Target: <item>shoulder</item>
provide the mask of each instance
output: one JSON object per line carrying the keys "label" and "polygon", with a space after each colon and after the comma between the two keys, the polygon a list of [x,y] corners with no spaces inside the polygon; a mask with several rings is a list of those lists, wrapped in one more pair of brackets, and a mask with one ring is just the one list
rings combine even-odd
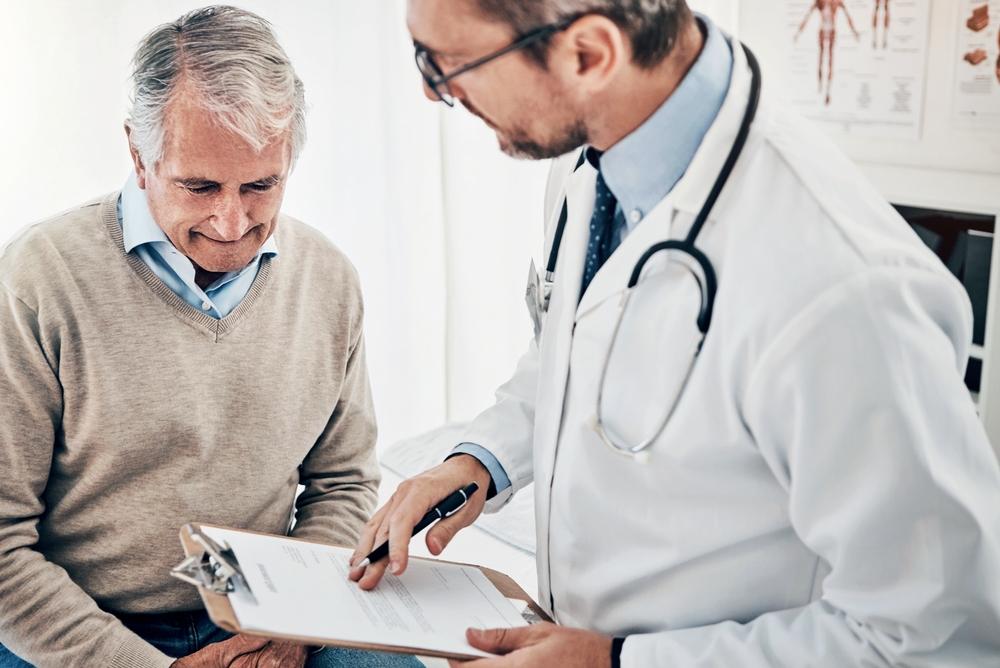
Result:
{"label": "shoulder", "polygon": [[0,248],[0,284],[30,306],[34,307],[41,291],[64,278],[78,277],[77,269],[83,265],[99,263],[111,248],[102,218],[107,206],[113,206],[113,195],[105,195],[41,221],[28,225]]}
{"label": "shoulder", "polygon": [[279,219],[275,234],[278,250],[278,261],[285,266],[291,265],[294,271],[290,271],[301,290],[317,290],[333,297],[338,297],[339,302],[347,301],[362,309],[362,296],[360,279],[357,270],[346,254],[321,231],[295,218],[282,214]]}
{"label": "shoulder", "polygon": [[905,267],[950,277],[946,268],[866,176],[828,137],[808,121],[793,113],[770,107],[756,132],[756,149],[743,169],[745,187],[739,189],[728,208],[738,222],[736,236],[761,251],[765,258],[787,260],[786,269],[797,269],[817,276],[851,274],[882,268]]}
{"label": "shoulder", "polygon": [[755,126],[752,149],[740,169],[740,185],[727,198],[725,219],[715,223],[730,227],[715,247],[721,270],[719,298],[745,337],[757,339],[758,349],[786,329],[820,317],[886,319],[893,312],[924,313],[928,324],[949,331],[957,347],[970,327],[971,310],[963,287],[852,161],[812,124],[792,113],[770,107]]}

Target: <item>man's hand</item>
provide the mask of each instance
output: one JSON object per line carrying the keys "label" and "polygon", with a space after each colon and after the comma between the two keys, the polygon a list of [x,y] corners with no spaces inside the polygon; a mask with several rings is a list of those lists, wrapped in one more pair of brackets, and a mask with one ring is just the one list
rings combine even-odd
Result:
{"label": "man's hand", "polygon": [[241,655],[229,664],[229,668],[303,668],[308,658],[308,650],[306,646],[293,643],[272,641],[258,652]]}
{"label": "man's hand", "polygon": [[307,647],[293,643],[270,641],[268,639],[240,634],[225,641],[211,644],[192,654],[178,659],[172,664],[172,668],[303,668],[308,656]]}
{"label": "man's hand", "polygon": [[178,659],[171,664],[172,668],[227,668],[235,661],[255,654],[268,645],[269,639],[244,635],[238,635],[225,641],[211,644],[192,654]]}
{"label": "man's hand", "polygon": [[610,668],[612,638],[585,630],[561,627],[550,623],[540,623],[531,626],[505,629],[467,629],[466,639],[473,647],[502,656],[465,662],[449,661],[450,668],[495,668],[564,666],[568,668]]}
{"label": "man's hand", "polygon": [[[350,562],[353,567],[348,577],[368,591],[377,585],[388,567],[395,576],[404,572],[408,562],[408,547],[413,528],[430,509],[454,491],[472,482],[477,482],[479,489],[459,511],[433,525],[426,535],[426,544],[432,554],[439,555],[459,530],[472,524],[482,512],[491,478],[486,468],[475,457],[462,454],[450,458],[436,467],[402,482],[385,506],[378,510],[365,527]],[[389,558],[364,566],[357,565],[376,547],[388,538],[390,545]]]}

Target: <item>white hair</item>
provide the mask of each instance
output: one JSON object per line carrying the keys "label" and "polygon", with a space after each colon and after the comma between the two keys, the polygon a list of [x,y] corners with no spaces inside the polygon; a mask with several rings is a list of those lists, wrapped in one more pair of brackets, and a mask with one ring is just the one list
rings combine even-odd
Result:
{"label": "white hair", "polygon": [[182,83],[196,92],[198,103],[215,116],[220,126],[235,133],[259,151],[278,136],[290,131],[292,162],[298,157],[306,139],[304,87],[266,20],[250,12],[233,7],[220,5],[194,10],[174,21],[157,27],[140,42],[133,60],[131,105],[127,124],[130,130],[130,140],[145,164],[152,168],[163,156],[165,110]]}

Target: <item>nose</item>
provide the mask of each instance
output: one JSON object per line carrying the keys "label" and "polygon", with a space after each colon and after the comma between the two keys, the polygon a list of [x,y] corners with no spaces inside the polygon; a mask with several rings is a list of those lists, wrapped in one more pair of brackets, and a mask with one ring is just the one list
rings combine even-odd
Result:
{"label": "nose", "polygon": [[223,194],[218,200],[210,221],[214,236],[217,240],[227,242],[236,241],[243,237],[252,226],[252,222],[248,215],[238,192]]}

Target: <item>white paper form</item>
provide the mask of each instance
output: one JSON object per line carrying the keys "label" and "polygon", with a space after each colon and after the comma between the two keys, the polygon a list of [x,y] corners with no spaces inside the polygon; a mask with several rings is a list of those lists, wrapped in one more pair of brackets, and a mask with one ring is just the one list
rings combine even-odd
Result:
{"label": "white paper form", "polygon": [[517,610],[476,567],[412,560],[400,578],[387,573],[375,590],[365,592],[347,578],[351,550],[204,526],[203,532],[218,542],[230,544],[257,602],[232,594],[229,600],[242,629],[249,631],[390,645],[488,657],[465,642],[465,631],[469,626],[483,628],[525,626],[525,622]]}

